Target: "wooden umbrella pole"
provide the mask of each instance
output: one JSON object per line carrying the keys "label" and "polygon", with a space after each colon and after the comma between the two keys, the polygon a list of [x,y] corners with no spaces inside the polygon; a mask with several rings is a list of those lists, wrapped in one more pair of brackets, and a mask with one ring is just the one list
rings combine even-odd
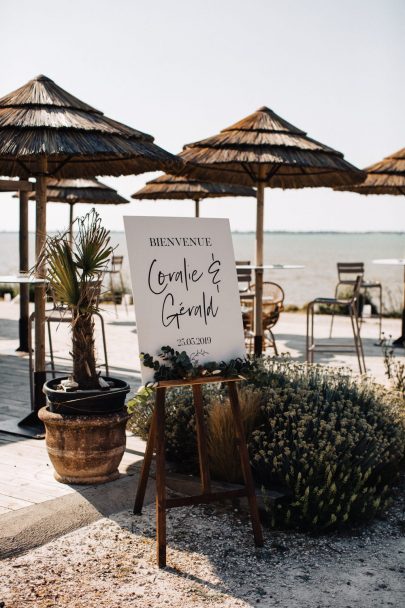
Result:
{"label": "wooden umbrella pole", "polygon": [[69,206],[69,241],[71,248],[73,244],[73,215],[74,203],[70,203]]}
{"label": "wooden umbrella pole", "polygon": [[195,216],[196,218],[200,217],[200,208],[199,210],[200,199],[195,199]]}
{"label": "wooden umbrella pole", "polygon": [[[254,318],[254,352],[256,356],[262,355],[263,345],[262,303],[263,291],[263,269],[255,269],[255,295]],[[255,266],[263,266],[263,240],[264,218],[264,168],[259,166],[259,177],[257,185],[256,231],[256,253]]]}
{"label": "wooden umbrella pole", "polygon": [[[28,191],[20,190],[19,193],[19,271],[24,273],[29,271],[29,246],[28,223]],[[29,311],[29,284],[20,284],[20,308],[19,331],[19,346],[16,351],[24,352],[28,352],[28,333]]]}
{"label": "wooden umbrella pole", "polygon": [[[35,357],[34,380],[34,395],[35,411],[38,411],[45,403],[45,396],[41,390],[46,379],[45,366],[45,285],[36,285],[35,290]],[[36,260],[40,259],[40,255],[44,246],[46,237],[46,212],[47,190],[47,160],[45,156],[41,161],[41,173],[37,176],[36,197],[36,244],[35,248]],[[37,277],[41,279],[45,277],[45,263],[43,259],[37,268]]]}

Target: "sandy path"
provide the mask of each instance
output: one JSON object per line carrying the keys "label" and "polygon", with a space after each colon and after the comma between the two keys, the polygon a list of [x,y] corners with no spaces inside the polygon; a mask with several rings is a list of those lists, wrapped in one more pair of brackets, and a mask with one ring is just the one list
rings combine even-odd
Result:
{"label": "sandy path", "polygon": [[236,511],[217,510],[212,507],[184,508],[171,511],[168,528],[169,548],[167,569],[159,570],[155,565],[154,520],[154,506],[146,508],[141,518],[123,512],[90,525],[19,557],[5,560],[1,565],[0,596],[5,608],[23,608],[30,606],[37,608],[136,608],[230,606],[239,607],[260,606],[294,608],[367,608],[405,605],[405,540],[403,536],[403,509],[397,502],[387,518],[355,533],[315,538],[303,534],[266,531],[265,549],[254,550],[249,523]]}

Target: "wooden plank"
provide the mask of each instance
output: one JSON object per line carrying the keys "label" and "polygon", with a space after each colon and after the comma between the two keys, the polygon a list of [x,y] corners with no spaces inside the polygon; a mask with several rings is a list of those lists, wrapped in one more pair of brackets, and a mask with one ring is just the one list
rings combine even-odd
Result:
{"label": "wooden plank", "polygon": [[15,510],[26,507],[32,506],[33,502],[31,502],[25,499],[20,499],[2,494],[0,494],[0,507],[9,510]]}
{"label": "wooden plank", "polygon": [[12,180],[0,179],[0,191],[8,191],[12,192],[23,191],[35,191],[35,183],[25,180]]}
{"label": "wooden plank", "polygon": [[179,386],[188,386],[208,384],[222,382],[222,383],[235,382],[240,382],[242,378],[226,378],[218,376],[207,376],[209,377],[204,377],[189,379],[170,380],[158,382],[157,386],[160,387],[167,387],[167,388]]}
{"label": "wooden plank", "polygon": [[[25,485],[15,486],[5,482],[1,482],[1,491],[3,496],[9,496],[9,497],[27,501],[34,503],[38,503],[50,500],[56,497],[53,493],[51,493],[44,488],[36,489],[38,488],[30,487],[29,488]],[[59,492],[57,496],[61,495]]]}

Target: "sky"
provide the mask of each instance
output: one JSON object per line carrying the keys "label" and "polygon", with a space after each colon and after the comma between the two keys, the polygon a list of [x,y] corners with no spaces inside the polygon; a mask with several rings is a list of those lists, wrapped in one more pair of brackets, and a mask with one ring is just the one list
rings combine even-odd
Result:
{"label": "sky", "polygon": [[[227,0],[63,0],[2,0],[0,27],[0,98],[42,72],[63,88],[116,120],[153,135],[157,144],[173,153],[180,152],[184,144],[208,137],[266,105],[313,138],[341,152],[350,163],[363,168],[404,147],[405,67],[405,1],[399,0]],[[297,190],[266,189],[265,229],[301,231],[405,231],[405,201],[402,197],[357,195],[320,188]],[[98,207],[107,228],[123,231],[122,215],[192,216],[194,209],[191,201],[135,202],[119,207]],[[232,230],[255,230],[255,200],[228,198],[202,201],[201,216],[230,218]],[[101,180],[128,197],[158,173],[116,178],[106,177]],[[0,215],[0,230],[18,230],[18,201],[0,191],[0,203],[7,212]],[[68,223],[68,206],[48,203],[48,230],[63,229]],[[34,203],[30,203],[30,230],[35,228]],[[77,215],[89,210],[86,205],[76,205]]]}

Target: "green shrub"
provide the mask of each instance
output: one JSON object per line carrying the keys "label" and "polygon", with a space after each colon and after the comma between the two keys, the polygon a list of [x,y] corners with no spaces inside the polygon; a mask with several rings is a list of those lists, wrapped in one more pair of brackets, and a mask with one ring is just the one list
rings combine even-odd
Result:
{"label": "green shrub", "polygon": [[18,291],[16,288],[8,284],[0,284],[0,298],[4,298],[4,294],[6,293],[10,293],[12,298],[13,298],[17,295]]}
{"label": "green shrub", "polygon": [[405,431],[403,403],[382,388],[365,381],[356,381],[342,371],[291,364],[286,374],[284,365],[281,374],[276,362],[269,364],[267,379],[262,376],[259,381],[263,390],[261,421],[250,439],[250,452],[256,481],[269,489],[274,483],[286,486],[292,493],[291,504],[270,509],[272,525],[284,525],[303,528],[327,528],[346,523],[365,522],[388,505],[391,486],[395,482],[404,452]]}
{"label": "green shrub", "polygon": [[[257,362],[251,378],[240,386],[240,396],[254,477],[258,486],[271,489],[274,485],[287,487],[291,495],[286,505],[268,506],[269,522],[274,526],[285,526],[306,529],[325,529],[348,523],[364,522],[386,507],[392,486],[395,482],[404,453],[405,430],[404,421],[404,402],[395,395],[369,382],[355,380],[344,370],[297,364],[285,359],[266,359]],[[217,385],[204,386],[205,413],[210,434],[209,441],[212,470],[217,476],[232,482],[239,476],[235,448],[229,428],[232,424],[225,391]],[[167,392],[167,416],[166,433],[168,458],[177,461],[186,472],[197,470],[197,462],[193,409],[190,389],[174,389]],[[146,437],[152,404],[146,401],[144,405],[137,407],[131,424],[134,431]]]}

